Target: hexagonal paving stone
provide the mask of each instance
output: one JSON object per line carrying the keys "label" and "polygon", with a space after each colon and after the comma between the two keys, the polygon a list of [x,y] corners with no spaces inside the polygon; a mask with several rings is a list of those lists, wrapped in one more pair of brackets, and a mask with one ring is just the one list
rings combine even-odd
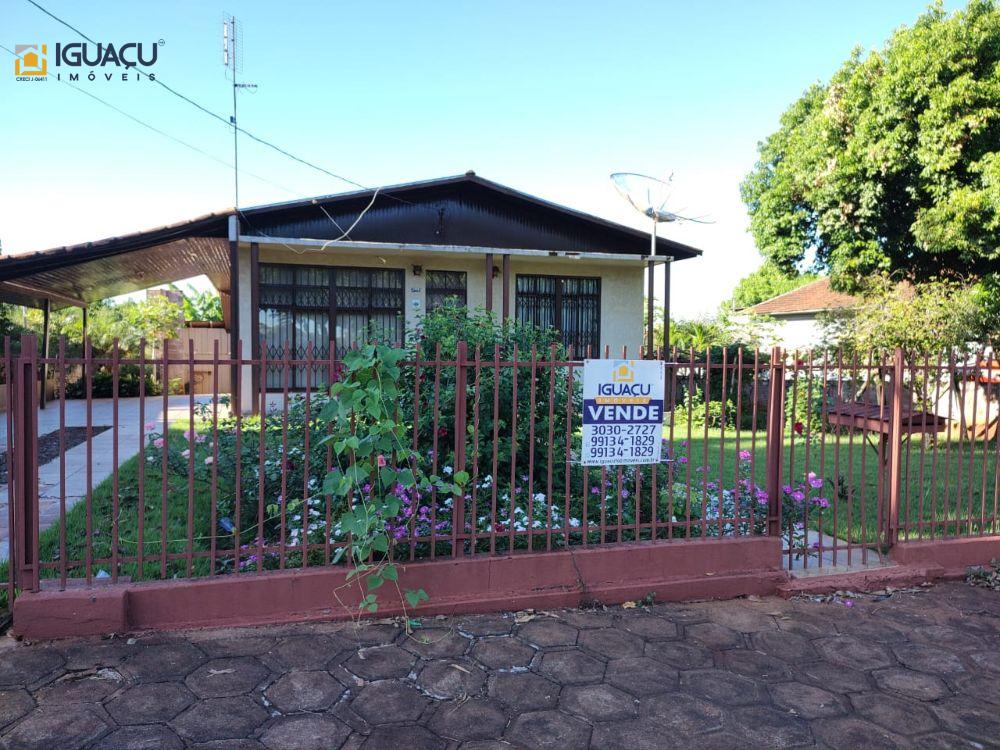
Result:
{"label": "hexagonal paving stone", "polygon": [[351,624],[343,628],[338,634],[341,639],[353,647],[387,645],[395,641],[403,631],[401,627],[388,623],[374,623],[364,622],[359,626]]}
{"label": "hexagonal paving stone", "polygon": [[365,741],[363,745],[364,750],[398,750],[402,748],[409,750],[441,750],[447,746],[447,742],[421,726],[380,726],[374,729]]}
{"label": "hexagonal paving stone", "polygon": [[632,657],[613,660],[607,664],[604,681],[638,697],[674,690],[678,684],[678,672],[665,664],[647,657]]}
{"label": "hexagonal paving stone", "polygon": [[829,718],[842,715],[847,713],[843,699],[833,693],[814,686],[796,682],[788,682],[771,685],[769,689],[774,703],[779,707],[807,719]]}
{"label": "hexagonal paving stone", "polygon": [[520,712],[530,709],[554,708],[557,704],[560,692],[560,686],[532,672],[522,672],[520,673],[497,673],[489,677],[488,693],[491,698],[495,698],[508,706],[516,712]]}
{"label": "hexagonal paving stone", "polygon": [[170,679],[182,678],[191,672],[208,659],[203,652],[189,643],[178,641],[145,646],[124,662],[123,668],[139,682],[153,682]]}
{"label": "hexagonal paving stone", "polygon": [[590,629],[581,631],[578,641],[578,645],[610,659],[638,656],[642,655],[645,647],[644,641],[637,636],[616,628],[604,628],[602,629]]}
{"label": "hexagonal paving stone", "polygon": [[946,699],[930,705],[931,710],[945,729],[962,735],[988,745],[995,745],[1000,733],[1000,715],[993,706],[971,697],[961,696]]}
{"label": "hexagonal paving stone", "polygon": [[48,676],[63,667],[64,659],[59,652],[51,648],[27,646],[20,646],[0,652],[0,687],[14,687],[29,686]]}
{"label": "hexagonal paving stone", "polygon": [[751,706],[734,710],[730,716],[734,733],[742,739],[735,747],[775,747],[786,748],[813,745],[813,738],[807,722],[802,719],[766,706]]}
{"label": "hexagonal paving stone", "polygon": [[412,635],[404,639],[401,645],[406,649],[419,656],[429,659],[455,657],[465,654],[471,644],[471,640],[455,630],[440,628],[427,628],[418,630]]}
{"label": "hexagonal paving stone", "polygon": [[394,722],[417,721],[430,702],[412,686],[397,682],[385,681],[366,685],[352,701],[351,706],[356,713],[372,725]]}
{"label": "hexagonal paving stone", "polygon": [[892,649],[896,656],[903,665],[911,669],[931,674],[944,675],[955,674],[966,671],[959,657],[952,653],[943,649],[916,643],[895,644]]}
{"label": "hexagonal paving stone", "polygon": [[543,750],[547,748],[582,748],[588,746],[591,730],[588,724],[578,719],[557,711],[538,711],[519,714],[505,733],[505,738],[516,745]]}
{"label": "hexagonal paving stone", "polygon": [[601,681],[605,671],[605,664],[597,659],[575,650],[546,652],[543,656],[538,668],[541,673],[564,685]]}
{"label": "hexagonal paving stone", "polygon": [[936,732],[918,737],[912,738],[912,747],[922,750],[950,750],[968,745],[968,741],[957,735],[946,732]]}
{"label": "hexagonal paving stone", "polygon": [[825,662],[819,662],[811,664],[801,665],[796,673],[799,680],[836,693],[849,693],[870,690],[871,686],[867,677],[864,673],[843,666],[835,665]]}
{"label": "hexagonal paving stone", "polygon": [[762,686],[746,678],[719,669],[707,669],[680,672],[680,689],[706,698],[714,702],[729,705],[747,705],[760,702],[765,694]]}
{"label": "hexagonal paving stone", "polygon": [[236,636],[238,637],[221,638],[197,641],[197,645],[211,658],[222,658],[244,656],[259,656],[273,649],[277,644],[277,638],[262,636]]}
{"label": "hexagonal paving stone", "polygon": [[355,675],[369,681],[406,677],[412,670],[417,658],[414,654],[395,645],[386,645],[361,648],[341,665]]}
{"label": "hexagonal paving stone", "polygon": [[92,750],[182,750],[184,746],[182,740],[172,731],[167,727],[162,725],[125,726],[105,736]]}
{"label": "hexagonal paving stone", "polygon": [[265,696],[281,713],[290,713],[298,711],[319,711],[328,709],[343,695],[345,688],[327,672],[313,671],[296,671],[285,674],[265,690]]}
{"label": "hexagonal paving stone", "polygon": [[89,675],[82,677],[71,673],[44,687],[36,693],[36,698],[40,704],[99,703],[112,693],[119,689],[124,681],[119,675],[117,679],[100,675]]}
{"label": "hexagonal paving stone", "polygon": [[922,706],[916,702],[879,693],[863,693],[850,696],[856,713],[868,720],[880,725],[888,730],[907,735],[920,734],[939,729],[937,723],[929,712]]}
{"label": "hexagonal paving stone", "polygon": [[142,649],[139,644],[128,645],[124,639],[94,643],[89,639],[73,641],[58,645],[57,649],[65,659],[65,669],[72,671],[81,671],[96,668],[119,666],[126,658]]}
{"label": "hexagonal paving stone", "polygon": [[956,689],[963,694],[991,703],[996,706],[1000,706],[1000,680],[992,676],[987,675],[977,676],[967,675],[952,680]]}
{"label": "hexagonal paving stone", "polygon": [[679,669],[692,669],[712,666],[713,662],[711,654],[703,649],[689,644],[680,642],[665,641],[647,643],[645,650],[645,655]]}
{"label": "hexagonal paving stone", "polygon": [[571,646],[576,644],[579,631],[574,627],[556,620],[547,619],[531,621],[520,627],[517,632],[518,636],[530,643],[543,648],[558,646]]}
{"label": "hexagonal paving stone", "polygon": [[449,703],[442,704],[428,723],[428,728],[443,738],[464,742],[475,740],[498,739],[507,727],[507,717],[497,704],[491,701],[474,699],[453,704]]}
{"label": "hexagonal paving stone", "polygon": [[294,716],[279,717],[261,736],[261,743],[270,750],[330,750],[340,747],[350,733],[350,729],[333,717],[313,714],[302,714]]}
{"label": "hexagonal paving stone", "polygon": [[916,699],[926,701],[936,700],[950,694],[949,689],[941,679],[936,676],[899,667],[873,671],[872,675],[878,687],[882,690],[895,692]]}
{"label": "hexagonal paving stone", "polygon": [[899,750],[910,745],[901,738],[872,723],[852,717],[821,719],[811,723],[811,728],[814,738],[822,744],[835,750]]}
{"label": "hexagonal paving stone", "polygon": [[479,695],[485,683],[486,676],[479,666],[472,662],[464,659],[443,659],[425,663],[417,677],[417,685],[437,699],[455,699]]}
{"label": "hexagonal paving stone", "polygon": [[233,696],[250,692],[268,677],[270,673],[259,660],[253,657],[216,658],[199,667],[186,678],[185,683],[197,695],[204,698]]}
{"label": "hexagonal paving stone", "polygon": [[348,647],[346,643],[338,638],[319,634],[295,636],[283,638],[274,647],[261,657],[263,661],[276,671],[281,672],[296,669],[323,669],[340,652]]}
{"label": "hexagonal paving stone", "polygon": [[796,662],[811,661],[817,658],[816,650],[808,639],[796,633],[774,630],[755,632],[751,637],[751,642],[754,649],[787,662]]}
{"label": "hexagonal paving stone", "polygon": [[643,614],[623,617],[621,625],[625,630],[643,638],[650,640],[668,639],[677,637],[679,632],[676,624],[665,618],[654,615]]}
{"label": "hexagonal paving stone", "polygon": [[608,685],[594,685],[568,686],[562,690],[560,698],[560,708],[591,722],[620,720],[636,716],[638,712],[638,703],[633,697],[622,691]]}
{"label": "hexagonal paving stone", "polygon": [[[777,629],[773,615],[759,611],[747,600],[729,600],[725,601],[705,602],[699,605],[705,609],[706,613],[711,621],[743,633],[752,633]],[[773,607],[767,606],[768,611],[774,611]]]}
{"label": "hexagonal paving stone", "polygon": [[970,657],[977,667],[986,671],[1000,675],[1000,654],[996,651],[984,651],[971,654]]}
{"label": "hexagonal paving stone", "polygon": [[964,630],[946,625],[930,625],[913,629],[910,634],[914,640],[919,640],[932,645],[956,651],[972,651],[983,648],[985,644],[981,638]]}
{"label": "hexagonal paving stone", "polygon": [[35,703],[31,696],[24,690],[20,689],[0,690],[0,729],[25,715],[35,707]]}
{"label": "hexagonal paving stone", "polygon": [[268,718],[268,713],[261,705],[248,696],[215,698],[199,701],[189,709],[170,722],[171,727],[185,740],[194,741],[207,741],[219,739],[234,739],[248,736]]}
{"label": "hexagonal paving stone", "polygon": [[265,746],[255,739],[245,739],[233,739],[217,740],[201,743],[189,744],[186,746],[188,750],[266,750]]}
{"label": "hexagonal paving stone", "polygon": [[760,652],[743,649],[722,652],[720,662],[725,668],[741,675],[765,682],[774,682],[787,680],[791,678],[791,671],[788,665],[779,659]]}
{"label": "hexagonal paving stone", "polygon": [[670,731],[685,737],[721,729],[723,724],[723,710],[710,702],[700,698],[682,693],[665,693],[640,700],[640,714]]}
{"label": "hexagonal paving stone", "polygon": [[685,637],[711,650],[720,650],[738,648],[744,646],[744,638],[742,634],[732,629],[714,622],[707,622],[685,626]]}
{"label": "hexagonal paving stone", "polygon": [[703,622],[709,621],[708,614],[702,609],[694,605],[682,603],[666,603],[655,605],[652,609],[655,614],[662,616],[680,625]]}
{"label": "hexagonal paving stone", "polygon": [[874,643],[862,641],[852,636],[833,636],[816,640],[813,644],[822,657],[828,661],[862,671],[893,666],[895,661],[886,648]]}
{"label": "hexagonal paving stone", "polygon": [[514,626],[514,617],[498,615],[494,616],[480,615],[462,619],[458,624],[458,629],[462,632],[477,637],[487,636],[506,635],[510,634]]}
{"label": "hexagonal paving stone", "polygon": [[579,609],[563,611],[558,614],[559,619],[572,626],[581,629],[607,627],[613,625],[616,616],[611,611],[598,609],[599,610],[589,610]]}
{"label": "hexagonal paving stone", "polygon": [[507,636],[482,638],[474,645],[470,655],[490,670],[507,670],[517,667],[526,667],[531,661],[535,654],[534,650],[515,639]]}
{"label": "hexagonal paving stone", "polygon": [[114,720],[121,725],[148,724],[166,722],[174,718],[195,701],[195,696],[181,684],[165,682],[166,683],[147,683],[131,686],[106,704],[106,708]]}
{"label": "hexagonal paving stone", "polygon": [[[622,721],[601,723],[594,726],[590,747],[602,750],[661,750],[669,745],[664,741],[663,729],[660,725],[648,720],[629,719]],[[685,742],[685,747],[691,746]]]}
{"label": "hexagonal paving stone", "polygon": [[82,704],[71,710],[56,706],[35,710],[13,727],[0,742],[0,746],[8,750],[52,750],[56,748],[85,747],[111,729],[100,716],[97,708]]}

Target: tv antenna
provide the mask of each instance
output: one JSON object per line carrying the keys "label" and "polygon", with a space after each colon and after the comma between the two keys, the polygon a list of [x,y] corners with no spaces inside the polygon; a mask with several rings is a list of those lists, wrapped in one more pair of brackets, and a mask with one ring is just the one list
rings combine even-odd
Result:
{"label": "tv antenna", "polygon": [[673,173],[665,180],[637,173],[619,172],[609,175],[617,191],[638,211],[652,220],[650,256],[656,256],[656,247],[657,225],[661,223],[675,223],[690,222],[704,224],[714,223],[702,217],[695,217],[684,215],[684,208],[672,209],[667,207],[673,196]]}
{"label": "tv antenna", "polygon": [[237,98],[237,92],[242,89],[256,92],[257,85],[252,83],[239,83],[238,74],[242,72],[242,44],[243,30],[242,23],[234,16],[226,14],[223,20],[223,62],[227,72],[227,76],[232,82],[233,108],[230,120],[233,127],[234,165],[234,207],[239,208],[238,145]]}

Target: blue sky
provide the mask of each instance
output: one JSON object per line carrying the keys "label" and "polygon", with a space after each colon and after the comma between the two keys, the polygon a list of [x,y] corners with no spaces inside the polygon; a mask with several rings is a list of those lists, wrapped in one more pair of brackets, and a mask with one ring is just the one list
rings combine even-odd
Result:
{"label": "blue sky", "polygon": [[[160,79],[228,117],[232,95],[221,61],[221,23],[224,11],[235,13],[244,24],[244,73],[259,89],[239,96],[240,125],[334,172],[371,186],[460,173],[468,169],[527,192],[646,229],[644,223],[615,193],[606,175],[623,170],[661,174],[673,170],[687,209],[712,216],[714,225],[672,227],[667,234],[705,249],[704,259],[677,264],[674,273],[675,311],[686,317],[710,312],[759,261],[737,188],[754,161],[756,144],[776,127],[781,112],[812,82],[827,78],[856,46],[880,46],[896,26],[912,23],[927,5],[919,0],[796,2],[495,2],[369,3],[251,2],[39,2],[99,41],[164,41],[155,70]],[[0,50],[7,72],[0,76],[0,236],[5,254],[84,241],[159,225],[233,205],[232,169],[159,136],[53,79],[40,84],[13,81],[13,58]],[[228,163],[232,157],[232,131],[147,81],[97,81],[80,86]],[[343,191],[348,185],[241,140],[241,205]],[[81,41],[24,0],[0,0],[0,44]],[[288,191],[246,175],[255,172]]]}

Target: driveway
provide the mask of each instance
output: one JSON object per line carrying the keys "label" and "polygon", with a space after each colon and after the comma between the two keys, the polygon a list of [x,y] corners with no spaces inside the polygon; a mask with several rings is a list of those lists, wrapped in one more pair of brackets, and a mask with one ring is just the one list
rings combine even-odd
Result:
{"label": "driveway", "polygon": [[312,624],[9,645],[0,655],[0,748],[193,748],[239,750],[333,748],[630,748],[942,748],[998,746],[1000,731],[1000,594],[955,583],[922,590],[838,601],[761,599],[429,619],[411,636],[390,620],[367,625]]}
{"label": "driveway", "polygon": [[[138,453],[143,424],[152,425],[152,431],[162,432],[164,405],[161,397],[146,397],[142,419],[140,419],[140,398],[118,398],[118,467]],[[39,467],[39,500],[40,532],[58,522],[61,496],[60,462],[57,458]],[[86,496],[88,484],[87,469],[87,443],[83,442],[65,452],[65,489],[67,510]],[[51,402],[46,409],[38,411],[38,437],[58,431],[63,424],[67,427],[83,427],[87,425],[87,401],[74,399],[65,401],[65,421],[61,423],[59,402]],[[93,436],[91,456],[92,487],[96,487],[111,474],[115,464],[113,451],[115,431],[109,429]],[[9,549],[8,488],[4,483],[0,488],[0,560],[7,558]],[[112,427],[115,411],[113,399],[93,399],[91,409],[91,425]],[[168,396],[168,421],[189,419],[190,396]],[[6,414],[0,421],[0,450],[7,451],[8,442]],[[211,404],[211,396],[196,396],[194,402]],[[226,407],[220,406],[220,420],[227,412]]]}

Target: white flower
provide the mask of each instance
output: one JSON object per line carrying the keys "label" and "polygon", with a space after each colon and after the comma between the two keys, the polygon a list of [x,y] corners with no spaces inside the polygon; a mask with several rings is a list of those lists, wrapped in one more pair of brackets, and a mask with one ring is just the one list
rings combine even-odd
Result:
{"label": "white flower", "polygon": [[545,501],[546,497],[544,493],[540,493],[540,492],[535,494],[533,498],[535,502],[541,503]]}
{"label": "white flower", "polygon": [[453,474],[453,468],[450,466],[445,466],[441,469],[443,473],[449,476]]}

